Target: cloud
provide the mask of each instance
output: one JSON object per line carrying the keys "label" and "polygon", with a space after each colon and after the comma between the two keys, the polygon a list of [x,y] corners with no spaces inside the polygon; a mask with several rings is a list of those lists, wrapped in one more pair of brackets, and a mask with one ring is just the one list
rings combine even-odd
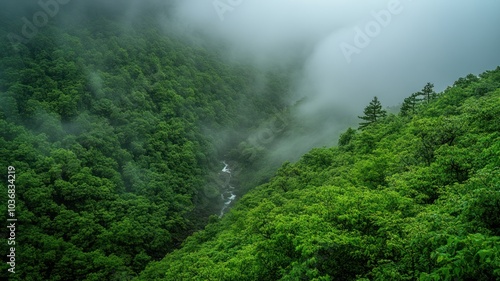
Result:
{"label": "cloud", "polygon": [[[479,73],[500,65],[500,31],[499,2],[490,0],[478,2],[467,1],[395,0],[352,1],[344,0],[231,0],[209,1],[187,0],[179,3],[176,13],[178,19],[192,30],[201,31],[213,39],[228,43],[232,46],[231,56],[240,55],[252,61],[257,65],[277,64],[286,65],[287,61],[299,60],[301,74],[294,88],[296,98],[309,97],[297,111],[297,118],[305,120],[306,124],[317,129],[313,136],[292,136],[297,141],[284,143],[281,150],[295,151],[300,153],[307,149],[302,143],[309,145],[334,144],[334,137],[353,116],[360,115],[373,96],[377,95],[385,106],[396,105],[412,93],[420,90],[428,82],[434,83],[437,90],[442,90],[459,78],[470,73]],[[347,44],[356,47],[355,52],[347,56],[342,47]],[[213,3],[223,3],[230,8],[216,10]]]}
{"label": "cloud", "polygon": [[[469,1],[391,0],[360,1],[294,0],[219,0],[232,8],[224,11],[222,20],[214,5],[217,1],[188,1],[180,2],[177,12],[178,17],[192,28],[203,31],[216,39],[231,43],[236,52],[253,57],[255,62],[266,62],[294,58],[301,54],[304,60],[304,79],[314,86],[310,94],[322,97],[318,103],[322,103],[322,99],[330,99],[345,103],[365,104],[373,95],[379,95],[385,104],[395,104],[413,92],[418,90],[428,81],[435,82],[437,88],[442,89],[459,77],[472,72],[479,72],[496,67],[500,62],[500,55],[496,50],[500,49],[500,18],[496,15],[500,8],[500,3],[496,1],[473,2]],[[364,30],[372,22],[377,22],[375,15],[395,5],[400,7],[400,13],[392,14],[388,24],[380,28],[370,39],[369,45],[359,49],[359,53],[353,54],[348,62],[340,47],[343,42],[353,46],[357,28]]]}
{"label": "cloud", "polygon": [[[480,2],[444,0],[440,1],[422,0],[187,0],[152,0],[144,1],[90,0],[84,2],[72,0],[54,20],[76,19],[78,14],[84,10],[91,13],[112,14],[127,24],[144,10],[167,11],[166,26],[181,32],[192,38],[210,39],[230,46],[226,57],[233,59],[241,58],[262,67],[293,65],[298,73],[293,89],[294,98],[290,104],[303,97],[309,98],[297,109],[297,115],[319,130],[315,137],[331,140],[333,132],[340,130],[345,122],[336,121],[361,114],[363,108],[376,94],[385,106],[396,105],[412,93],[418,91],[428,82],[433,82],[440,91],[460,77],[472,73],[476,74],[500,65],[500,32],[499,1],[485,0]],[[31,15],[39,8],[35,5],[18,5],[18,0],[1,4],[10,6],[2,22],[19,30],[22,26],[21,15]]]}

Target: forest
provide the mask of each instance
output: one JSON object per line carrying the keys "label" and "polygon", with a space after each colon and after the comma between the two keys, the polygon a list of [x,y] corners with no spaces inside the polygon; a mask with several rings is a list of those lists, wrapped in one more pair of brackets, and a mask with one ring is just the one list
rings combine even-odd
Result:
{"label": "forest", "polygon": [[[291,99],[297,62],[265,68],[228,58],[229,49],[225,45],[198,37],[180,36],[176,27],[160,25],[147,8],[124,24],[117,14],[90,8],[85,15],[64,24],[46,24],[27,42],[0,41],[0,167],[2,174],[0,204],[4,220],[1,237],[16,237],[0,243],[3,260],[0,269],[2,280],[44,281],[163,280],[500,280],[500,67],[460,78],[441,92],[435,92],[433,83],[428,83],[417,93],[407,93],[398,106],[389,108],[376,97],[365,101],[366,109],[334,124],[345,128],[339,136],[332,134],[329,146],[312,148],[297,160],[285,161],[271,153],[281,144],[300,135],[315,134],[306,121],[295,116],[304,99]],[[222,169],[229,166],[237,200],[226,207],[222,186],[227,178]],[[0,38],[9,38],[11,27],[1,23]],[[8,254],[15,254],[14,264]]]}
{"label": "forest", "polygon": [[[15,168],[17,229],[16,234],[18,270],[9,280],[126,280],[140,273],[150,261],[159,260],[181,244],[187,236],[203,227],[212,215],[218,214],[221,207],[218,173],[223,166],[222,161],[234,143],[238,144],[248,137],[248,130],[283,110],[285,106],[281,101],[286,94],[286,74],[276,72],[263,72],[249,66],[225,63],[221,54],[173,34],[166,36],[161,26],[142,17],[130,26],[125,26],[108,15],[96,14],[72,25],[46,27],[29,43],[12,46],[8,40],[1,40],[0,70],[0,165],[6,174],[9,166]],[[2,212],[7,220],[8,192],[0,194]],[[5,254],[1,269],[2,276],[7,275],[8,259]],[[10,245],[2,242],[0,249],[4,254],[8,252]],[[5,191],[10,183],[5,180],[0,184]],[[6,36],[7,30],[2,30],[1,37]],[[1,234],[9,235],[4,227]],[[255,154],[251,151],[240,156]]]}
{"label": "forest", "polygon": [[441,93],[435,93],[430,82],[420,91],[405,99],[398,114],[387,113],[375,97],[366,108],[358,128],[349,128],[340,136],[337,146],[312,149],[295,163],[284,163],[269,182],[254,188],[240,200],[227,216],[209,223],[204,229],[187,238],[181,248],[168,255],[161,261],[150,263],[137,280],[500,280],[500,98],[500,66],[495,70],[461,78]]}

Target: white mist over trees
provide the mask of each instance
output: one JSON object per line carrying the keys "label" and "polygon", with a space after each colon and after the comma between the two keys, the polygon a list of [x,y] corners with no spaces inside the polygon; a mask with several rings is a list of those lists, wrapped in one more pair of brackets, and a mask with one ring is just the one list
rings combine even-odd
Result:
{"label": "white mist over trees", "polygon": [[[388,280],[400,273],[403,279],[431,278],[450,271],[461,280],[491,280],[499,275],[498,218],[498,169],[500,69],[478,73],[496,67],[500,58],[499,3],[491,1],[482,3],[420,0],[329,1],[283,0],[47,0],[23,1],[7,0],[0,2],[0,167],[15,167],[20,226],[16,231],[18,280],[131,280],[134,276],[142,280],[226,280],[272,280],[340,277]],[[8,203],[9,193],[0,193],[0,207]],[[2,253],[14,253],[5,242],[0,247]],[[0,265],[0,280],[9,265]],[[449,240],[447,235],[471,233]],[[437,221],[442,228],[438,236],[434,230]],[[466,252],[455,251],[465,242]],[[368,240],[358,239],[362,232]]]}
{"label": "white mist over trees", "polygon": [[[419,90],[427,81],[435,81],[437,90],[442,90],[456,78],[495,67],[500,59],[500,38],[498,34],[500,3],[491,1],[481,2],[434,1],[426,0],[415,1],[403,0],[349,1],[293,1],[277,0],[217,1],[218,6],[212,1],[191,1],[180,1],[175,14],[185,28],[186,33],[202,33],[213,39],[230,44],[232,48],[224,54],[229,58],[249,61],[263,67],[271,65],[294,66],[298,71],[292,91],[294,95],[290,104],[305,97],[296,113],[309,127],[315,126],[314,139],[309,141],[307,136],[296,136],[286,143],[294,150],[303,152],[309,148],[300,148],[300,144],[313,143],[320,145],[334,143],[330,136],[345,126],[338,126],[340,120],[354,125],[357,121],[346,117],[361,113],[366,102],[376,95],[388,106],[398,105],[406,97]],[[346,58],[342,48],[346,44],[353,46],[358,50]]]}

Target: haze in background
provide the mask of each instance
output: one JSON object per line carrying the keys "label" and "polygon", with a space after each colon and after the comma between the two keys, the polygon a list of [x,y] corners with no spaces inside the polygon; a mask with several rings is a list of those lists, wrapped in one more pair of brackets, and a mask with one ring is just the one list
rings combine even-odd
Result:
{"label": "haze in background", "polygon": [[178,19],[192,30],[201,31],[213,38],[231,44],[232,50],[227,56],[249,58],[258,65],[265,66],[299,59],[301,71],[293,89],[295,99],[307,97],[306,102],[301,103],[298,118],[304,120],[306,126],[315,129],[307,135],[293,136],[279,147],[285,155],[302,154],[312,146],[336,144],[338,134],[346,125],[357,121],[353,116],[361,115],[364,108],[374,96],[378,96],[384,106],[399,105],[405,97],[422,89],[427,82],[435,83],[435,91],[442,91],[457,79],[471,73],[477,74],[500,65],[500,16],[500,2],[491,0],[482,1],[380,0],[367,1],[333,0],[231,0],[210,1],[188,0],[179,2],[176,13]]}
{"label": "haze in background", "polygon": [[[309,95],[316,96],[318,106],[327,102],[340,103],[358,110],[376,94],[387,105],[400,103],[403,98],[420,89],[428,82],[434,82],[437,90],[441,90],[461,76],[494,68],[500,64],[500,16],[500,2],[491,0],[480,1],[382,0],[365,1],[331,0],[231,0],[209,1],[188,0],[179,2],[177,13],[179,20],[214,37],[231,43],[235,53],[253,57],[255,62],[262,64],[297,57],[297,52],[304,57],[303,78],[299,85],[304,85]],[[388,23],[377,32],[377,28],[370,28],[375,37],[370,37],[369,45],[360,49],[360,54],[353,54],[349,64],[340,47],[343,42],[355,46],[356,27],[364,31],[371,21],[379,22],[373,13],[378,14],[383,10],[387,11],[389,6],[398,7],[399,14],[391,14],[391,19],[382,21]],[[216,7],[230,6],[231,10]]]}
{"label": "haze in background", "polygon": [[[165,11],[164,25],[192,38],[210,39],[230,46],[226,55],[229,60],[242,60],[266,68],[294,65],[297,74],[292,89],[292,97],[288,104],[293,105],[296,101],[306,98],[296,111],[296,116],[309,131],[305,134],[291,135],[289,139],[275,148],[288,158],[296,158],[314,146],[336,144],[338,133],[348,125],[356,125],[356,118],[374,96],[378,96],[384,106],[396,105],[412,93],[420,90],[428,82],[434,83],[436,91],[441,91],[457,79],[470,73],[477,74],[500,65],[500,16],[500,2],[493,0],[474,1],[388,0],[353,1],[347,0],[151,0],[144,1],[134,0],[92,0],[86,1],[70,0],[51,21],[74,21],[82,11],[109,14],[122,18],[124,26],[143,10]],[[4,1],[1,23],[18,32],[22,24],[20,17],[24,15],[28,17],[40,9],[36,4],[17,1]]]}

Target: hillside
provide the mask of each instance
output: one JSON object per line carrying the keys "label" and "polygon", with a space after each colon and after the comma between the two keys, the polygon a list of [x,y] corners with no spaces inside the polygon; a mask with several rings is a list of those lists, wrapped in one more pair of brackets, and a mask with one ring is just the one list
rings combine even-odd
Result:
{"label": "hillside", "polygon": [[[10,166],[16,180],[0,182],[2,187],[15,186],[16,250],[17,269],[11,280],[123,280],[142,271],[149,262],[160,259],[180,245],[186,237],[206,224],[210,215],[219,214],[223,203],[217,174],[223,166],[222,161],[233,143],[238,143],[248,137],[248,131],[284,108],[287,81],[277,72],[266,72],[225,60],[222,50],[215,50],[182,37],[160,25],[150,14],[140,15],[126,25],[101,10],[92,10],[71,24],[45,26],[26,44],[11,45],[7,40],[0,40],[0,165],[5,173]],[[2,212],[7,216],[8,192],[0,194]],[[2,24],[0,35],[4,39],[11,30]],[[10,244],[2,243],[0,250],[9,254]],[[0,268],[3,277],[9,265],[5,261]]]}
{"label": "hillside", "polygon": [[152,262],[137,280],[498,280],[500,276],[500,68],[477,76],[471,75],[461,78],[443,92],[417,103],[413,109],[397,115],[391,114],[359,130],[349,129],[340,138],[338,147],[312,149],[296,163],[285,163],[269,182],[253,189],[239,201],[232,211],[220,220],[215,219],[203,230],[188,238],[180,249],[168,254],[161,262]]}
{"label": "hillside", "polygon": [[[500,67],[477,75],[469,74],[438,94],[429,82],[420,92],[409,94],[429,79],[442,89],[460,75],[492,69],[500,59],[495,27],[499,26],[498,3],[485,4],[414,1],[403,5],[379,0],[361,5],[352,1],[293,1],[105,0],[59,0],[17,1],[0,2],[0,167],[2,171],[0,205],[3,215],[0,280],[27,281],[230,280],[500,280]],[[351,46],[349,55],[341,46]]]}

